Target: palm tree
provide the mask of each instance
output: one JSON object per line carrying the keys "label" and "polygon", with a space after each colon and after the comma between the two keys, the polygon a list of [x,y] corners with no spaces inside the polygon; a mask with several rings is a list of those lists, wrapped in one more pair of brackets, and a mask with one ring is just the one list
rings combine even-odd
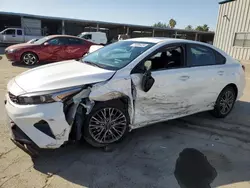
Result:
{"label": "palm tree", "polygon": [[176,25],[177,24],[175,20],[174,19],[170,19],[169,22],[169,24],[170,28],[174,28]]}

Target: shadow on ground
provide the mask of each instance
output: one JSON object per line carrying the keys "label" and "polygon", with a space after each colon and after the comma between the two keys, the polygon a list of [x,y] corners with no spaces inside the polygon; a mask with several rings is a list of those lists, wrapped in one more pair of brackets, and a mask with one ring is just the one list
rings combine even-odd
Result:
{"label": "shadow on ground", "polygon": [[[54,175],[53,179],[50,183],[52,187],[62,178],[70,182],[65,182],[65,187],[69,187],[71,183],[77,184],[82,186],[91,187],[164,187],[178,188],[179,186],[174,176],[175,164],[179,154],[184,148],[193,148],[198,149],[205,154],[207,158],[217,170],[218,175],[214,182],[212,187],[231,184],[250,180],[249,175],[250,169],[249,158],[250,152],[237,147],[219,143],[206,139],[188,135],[184,133],[179,133],[175,130],[176,126],[176,120],[139,129],[132,131],[123,142],[112,146],[106,151],[102,149],[95,149],[87,145],[83,144],[68,145],[60,149],[42,152],[40,157],[34,160],[34,168],[42,173],[47,174],[49,178]],[[249,116],[250,103],[240,101],[236,105],[232,113],[228,118],[221,120],[213,120],[216,122],[235,122],[242,117],[249,121]],[[200,117],[214,119],[207,113],[202,113],[190,117],[195,119]],[[197,129],[195,134],[201,134]],[[243,124],[240,120],[238,124]]]}
{"label": "shadow on ground", "polygon": [[20,67],[25,68],[31,68],[29,69],[34,68],[44,65],[46,65],[53,62],[39,62],[38,64],[30,66],[28,66],[22,63],[18,62],[12,62],[12,66]]}

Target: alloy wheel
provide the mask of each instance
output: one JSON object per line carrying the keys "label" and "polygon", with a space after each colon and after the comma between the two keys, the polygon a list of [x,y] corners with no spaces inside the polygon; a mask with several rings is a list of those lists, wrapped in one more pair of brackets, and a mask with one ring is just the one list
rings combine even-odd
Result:
{"label": "alloy wheel", "polygon": [[27,65],[34,65],[37,61],[37,59],[35,55],[31,53],[26,53],[23,57],[23,62]]}
{"label": "alloy wheel", "polygon": [[233,106],[235,98],[234,93],[231,91],[229,90],[225,92],[222,96],[219,103],[220,109],[221,114],[225,114],[229,113]]}
{"label": "alloy wheel", "polygon": [[126,132],[127,126],[127,120],[124,114],[119,109],[113,108],[103,108],[95,113],[91,118],[89,122],[89,132],[93,139],[97,142],[103,144],[107,144],[112,143],[119,140],[124,134]]}

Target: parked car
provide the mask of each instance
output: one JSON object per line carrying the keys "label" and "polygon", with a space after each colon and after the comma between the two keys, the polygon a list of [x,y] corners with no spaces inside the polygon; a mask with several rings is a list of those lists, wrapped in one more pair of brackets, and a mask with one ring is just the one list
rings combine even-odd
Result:
{"label": "parked car", "polygon": [[41,148],[57,148],[70,140],[77,140],[84,139],[93,146],[100,147],[120,141],[131,130],[151,124],[181,117],[204,111],[211,111],[215,117],[222,118],[226,117],[232,110],[236,100],[242,96],[245,85],[245,78],[244,67],[238,62],[224,52],[211,45],[194,41],[176,39],[154,38],[135,38],[117,42],[96,50],[78,61],[74,60],[65,61],[32,69],[17,76],[9,82],[7,88],[8,92],[5,106],[11,122],[11,129],[14,142],[27,148],[34,150],[34,146]]}
{"label": "parked car", "polygon": [[35,38],[30,40],[26,43],[31,43],[31,44],[37,41],[38,40],[40,39]]}
{"label": "parked car", "polygon": [[[101,45],[92,45],[89,49],[88,54],[93,52],[105,46]],[[87,55],[87,54],[86,53],[86,55]]]}
{"label": "parked car", "polygon": [[41,61],[51,62],[65,60],[81,58],[84,54],[88,52],[89,48],[93,43],[77,37],[64,35],[50,35],[52,36],[45,37],[36,41],[32,43],[26,43],[9,46],[5,51],[6,56],[10,61],[17,62],[21,62],[27,65],[33,65]]}
{"label": "parked car", "polygon": [[25,34],[24,29],[20,28],[6,28],[6,29],[0,32],[0,43],[4,43],[9,44],[14,43],[22,43],[27,42],[34,38],[38,38],[39,39],[43,37],[44,36],[34,36]]}
{"label": "parked car", "polygon": [[96,44],[100,44],[103,45],[107,44],[107,36],[105,32],[84,32],[80,34],[79,33],[78,37],[85,39],[92,42]]}

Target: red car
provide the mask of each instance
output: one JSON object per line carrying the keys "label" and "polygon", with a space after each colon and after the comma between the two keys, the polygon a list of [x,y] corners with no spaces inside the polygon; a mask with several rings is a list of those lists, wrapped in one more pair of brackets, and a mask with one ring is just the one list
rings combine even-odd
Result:
{"label": "red car", "polygon": [[40,39],[32,43],[24,43],[10,46],[7,48],[5,50],[6,57],[13,62],[21,62],[27,65],[33,65],[39,62],[52,62],[65,60],[81,58],[85,54],[87,53],[90,47],[93,43],[77,37],[65,35],[52,35]]}

